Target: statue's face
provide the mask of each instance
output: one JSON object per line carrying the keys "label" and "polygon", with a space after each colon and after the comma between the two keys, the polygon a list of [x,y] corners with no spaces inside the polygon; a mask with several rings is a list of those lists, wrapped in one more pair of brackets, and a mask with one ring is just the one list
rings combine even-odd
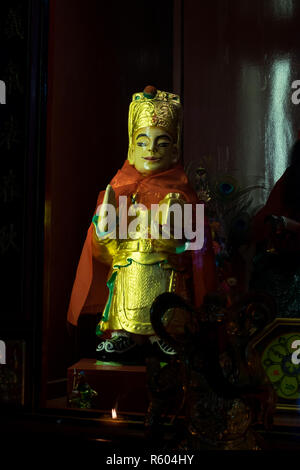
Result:
{"label": "statue's face", "polygon": [[136,169],[141,173],[145,175],[149,175],[157,173],[167,169],[174,165],[178,159],[178,154],[177,147],[171,135],[168,134],[164,129],[157,127],[145,127],[137,130],[133,137],[131,147],[129,153],[129,163],[135,166]]}

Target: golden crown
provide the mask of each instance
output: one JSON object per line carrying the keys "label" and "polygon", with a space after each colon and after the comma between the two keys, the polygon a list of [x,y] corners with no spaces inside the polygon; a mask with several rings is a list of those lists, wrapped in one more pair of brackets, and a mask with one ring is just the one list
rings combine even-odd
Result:
{"label": "golden crown", "polygon": [[179,142],[181,133],[182,109],[180,102],[180,98],[178,95],[158,90],[152,86],[147,86],[143,92],[133,94],[132,101],[129,107],[128,127],[129,139],[129,144],[131,146],[132,138],[136,131],[141,128],[154,126],[163,128],[172,136],[179,147]]}

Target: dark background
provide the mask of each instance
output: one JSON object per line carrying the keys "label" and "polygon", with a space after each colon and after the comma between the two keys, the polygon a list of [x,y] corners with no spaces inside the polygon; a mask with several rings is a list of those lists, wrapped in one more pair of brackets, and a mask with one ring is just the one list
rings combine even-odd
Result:
{"label": "dark background", "polygon": [[[172,90],[173,36],[173,1],[148,3],[144,1],[118,2],[106,2],[90,0],[86,3],[79,1],[68,0],[50,2],[49,63],[48,78],[46,200],[44,291],[44,345],[47,349],[43,369],[47,374],[47,382],[66,377],[66,364],[70,365],[77,358],[95,354],[95,316],[81,316],[78,330],[69,336],[65,326],[68,303],[81,250],[96,204],[98,192],[106,187],[127,156],[128,138],[127,127],[128,107],[133,93],[142,89],[148,84],[155,84],[162,90]],[[49,385],[48,394],[62,393],[58,381]]]}

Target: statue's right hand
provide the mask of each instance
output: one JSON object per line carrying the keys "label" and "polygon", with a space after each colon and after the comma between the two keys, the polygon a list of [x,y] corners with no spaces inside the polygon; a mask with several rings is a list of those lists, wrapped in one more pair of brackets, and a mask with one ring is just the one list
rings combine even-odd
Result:
{"label": "statue's right hand", "polygon": [[[95,225],[96,231],[98,235],[107,232],[109,228],[108,218],[110,217],[109,206],[113,206],[115,210],[116,208],[116,198],[115,193],[111,185],[107,185],[104,197],[99,211],[97,223]],[[112,213],[115,214],[115,211]]]}
{"label": "statue's right hand", "polygon": [[[103,201],[102,206],[100,210],[100,214],[98,215],[101,215],[101,212],[102,208],[105,204],[109,204],[114,206],[115,209],[116,207],[116,200],[115,193],[111,185],[109,183],[106,188],[106,189]],[[104,208],[103,213],[105,210]]]}

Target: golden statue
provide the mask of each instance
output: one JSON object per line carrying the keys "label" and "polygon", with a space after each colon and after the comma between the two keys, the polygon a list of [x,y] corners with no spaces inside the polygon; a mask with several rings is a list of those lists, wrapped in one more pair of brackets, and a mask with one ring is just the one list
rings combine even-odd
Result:
{"label": "golden statue", "polygon": [[[128,122],[129,146],[127,159],[105,190],[99,193],[96,211],[84,245],[72,293],[68,314],[68,321],[76,326],[80,312],[103,312],[96,333],[102,338],[97,349],[99,359],[113,360],[136,346],[136,342],[149,337],[152,342],[157,342],[163,353],[176,354],[156,338],[150,321],[150,308],[157,295],[166,292],[174,292],[197,305],[201,305],[204,295],[215,287],[215,267],[209,225],[204,223],[204,245],[202,249],[191,249],[185,233],[177,237],[175,217],[179,226],[188,222],[182,217],[188,204],[192,210],[190,217],[194,219],[198,200],[195,192],[189,185],[187,177],[179,161],[182,114],[182,109],[179,96],[148,86],[143,92],[134,94],[130,105]],[[163,320],[173,333],[182,332],[182,320],[170,310]],[[109,212],[115,217],[109,221]],[[104,291],[105,281],[109,289]],[[104,306],[103,297],[107,300]],[[156,207],[155,215],[152,207]]]}

